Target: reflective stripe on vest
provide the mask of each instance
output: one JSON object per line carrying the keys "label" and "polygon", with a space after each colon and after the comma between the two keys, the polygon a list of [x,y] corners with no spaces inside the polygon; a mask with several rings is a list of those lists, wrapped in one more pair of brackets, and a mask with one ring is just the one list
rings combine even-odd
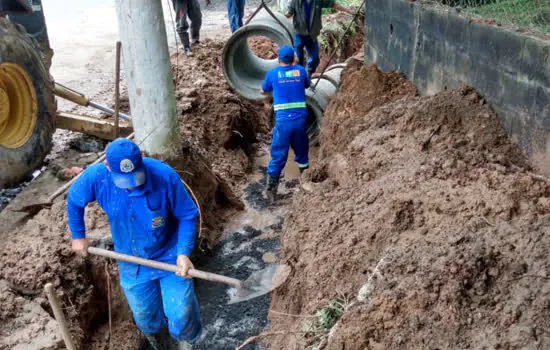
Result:
{"label": "reflective stripe on vest", "polygon": [[290,103],[280,104],[276,104],[274,105],[274,109],[275,111],[284,110],[298,108],[306,108],[306,102],[294,102]]}

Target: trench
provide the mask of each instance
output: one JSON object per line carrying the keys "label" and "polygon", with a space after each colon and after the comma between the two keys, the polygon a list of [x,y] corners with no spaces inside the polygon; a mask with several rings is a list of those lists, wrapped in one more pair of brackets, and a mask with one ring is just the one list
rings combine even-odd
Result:
{"label": "trench", "polygon": [[[262,194],[265,186],[265,176],[266,166],[269,159],[268,153],[262,149],[255,156],[249,180],[242,193],[242,199],[245,205],[244,210],[236,214],[227,224],[221,242],[208,254],[203,254],[196,259],[195,264],[200,269],[245,280],[251,273],[262,269],[278,260],[279,250],[279,239],[290,198],[298,183],[297,176],[297,167],[293,164],[287,165],[285,176],[280,186],[280,199],[270,207]],[[269,308],[270,296],[266,295],[251,300],[228,305],[230,297],[228,287],[196,279],[195,285],[200,307],[204,330],[202,338],[192,349],[225,349],[234,348],[250,337],[256,335],[268,326],[267,316]],[[247,349],[258,348],[258,345],[249,345]]]}
{"label": "trench", "polygon": [[[265,268],[268,264],[277,263],[280,249],[280,234],[293,193],[297,190],[299,173],[291,151],[281,178],[278,201],[270,205],[264,197],[266,170],[270,158],[267,146],[264,145],[252,154],[251,169],[240,195],[245,208],[233,215],[224,226],[223,235],[219,242],[213,249],[204,251],[197,249],[192,259],[197,269],[245,280],[251,273]],[[265,295],[246,301],[229,305],[231,289],[223,285],[195,279],[195,290],[199,303],[204,334],[192,349],[230,349],[242,344],[245,340],[262,332],[269,324],[267,317],[270,303],[270,294]],[[135,326],[118,281],[115,264],[111,262],[110,287],[113,330],[109,341],[107,282],[104,273],[92,273],[91,278],[97,292],[92,307],[103,311],[95,314],[92,324],[99,325],[90,329],[87,339],[94,349],[115,349],[121,343],[129,345],[129,349],[148,350],[148,345]],[[98,240],[98,245],[104,248],[113,249],[111,239]],[[100,259],[92,263],[92,270],[104,270],[104,261]],[[253,343],[245,349],[259,349],[261,345]]]}

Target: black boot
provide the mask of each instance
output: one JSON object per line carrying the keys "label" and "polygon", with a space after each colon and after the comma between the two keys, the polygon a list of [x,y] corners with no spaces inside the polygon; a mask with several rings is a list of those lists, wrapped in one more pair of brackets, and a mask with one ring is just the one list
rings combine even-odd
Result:
{"label": "black boot", "polygon": [[178,33],[182,44],[184,47],[185,54],[188,56],[190,56],[192,55],[192,51],[190,46],[190,42],[189,35],[187,32],[182,32],[184,33]]}
{"label": "black boot", "polygon": [[168,347],[171,342],[171,338],[166,327],[160,331],[156,333],[152,334],[145,335],[146,338],[149,343],[150,347],[151,350],[164,350],[169,349]]}
{"label": "black boot", "polygon": [[169,347],[167,347],[167,350],[192,350],[193,346],[193,345],[184,341],[179,341],[172,338],[170,338],[169,343]]}
{"label": "black boot", "polygon": [[266,196],[269,201],[270,202],[274,202],[276,199],[277,191],[279,183],[279,177],[273,177],[269,175],[267,175],[266,182]]}

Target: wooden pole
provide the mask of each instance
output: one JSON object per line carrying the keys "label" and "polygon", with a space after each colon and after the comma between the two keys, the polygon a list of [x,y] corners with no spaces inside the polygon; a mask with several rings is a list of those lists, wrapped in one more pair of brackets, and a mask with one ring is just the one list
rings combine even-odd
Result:
{"label": "wooden pole", "polygon": [[63,313],[60,302],[53,286],[51,283],[47,283],[44,288],[50,304],[52,308],[55,318],[58,323],[66,346],[68,350],[77,350],[73,343],[71,335],[69,331],[67,322]]}
{"label": "wooden pole", "polygon": [[114,133],[115,131],[115,138],[119,138],[119,122],[120,100],[120,71],[121,49],[121,42],[117,40],[116,47],[116,51],[115,84],[115,118],[114,122],[115,126]]}

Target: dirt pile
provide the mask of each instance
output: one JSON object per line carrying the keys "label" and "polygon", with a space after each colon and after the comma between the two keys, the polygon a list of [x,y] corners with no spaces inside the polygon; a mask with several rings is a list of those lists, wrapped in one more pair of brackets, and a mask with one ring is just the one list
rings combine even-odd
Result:
{"label": "dirt pile", "polygon": [[257,56],[264,59],[277,59],[278,55],[278,45],[272,40],[266,37],[253,37],[248,40],[248,45],[251,51]]}
{"label": "dirt pile", "polygon": [[206,237],[213,245],[221,232],[221,224],[227,215],[242,207],[238,194],[251,164],[251,157],[256,143],[266,135],[268,130],[267,119],[259,105],[245,100],[230,90],[223,76],[222,63],[223,42],[207,40],[200,46],[194,49],[194,56],[186,57],[183,53],[172,57],[174,71],[178,112],[180,120],[180,131],[183,141],[182,158],[170,162],[188,184],[196,191],[202,206],[208,230]]}
{"label": "dirt pile", "polygon": [[[274,329],[293,333],[274,339],[273,349],[304,348],[316,344],[321,348],[336,349],[481,348],[548,348],[550,341],[550,286],[549,265],[550,181],[531,172],[526,160],[506,136],[496,116],[470,87],[447,91],[428,97],[412,97],[414,91],[399,82],[394,73],[380,73],[373,66],[359,70],[348,69],[340,92],[329,108],[322,131],[325,153],[312,162],[315,193],[298,193],[286,220],[283,235],[283,260],[293,266],[293,277],[273,296],[271,317]],[[363,80],[372,82],[371,91],[356,88]],[[377,85],[381,81],[395,81],[391,90]],[[369,102],[381,99],[388,102],[369,109]],[[347,124],[348,128],[336,128],[335,120]],[[357,108],[344,103],[358,101]]]}
{"label": "dirt pile", "polygon": [[[356,61],[351,61],[352,66],[342,72],[341,85],[338,93],[327,107],[321,131],[322,145],[321,152],[326,157],[335,152],[343,151],[358,133],[366,128],[365,121],[361,118],[374,108],[400,99],[405,96],[415,96],[419,93],[412,83],[405,79],[402,73],[397,72],[383,73],[373,64],[363,69],[358,69],[361,65]],[[357,95],[360,90],[360,96]]]}
{"label": "dirt pile", "polygon": [[[71,252],[64,200],[60,200],[49,209],[45,209],[12,232],[1,232],[4,243],[0,245],[0,316],[0,349],[16,348],[51,349],[59,348],[58,328],[51,325],[51,311],[42,289],[46,282],[53,283],[62,302],[75,342],[84,349],[138,349],[140,336],[136,329],[119,285],[116,264],[111,263],[106,267],[106,259],[94,258],[82,259]],[[257,111],[262,109],[242,99],[230,91],[224,80],[220,61],[224,43],[206,40],[201,47],[194,49],[194,57],[172,57],[177,72],[176,89],[180,130],[183,141],[180,157],[169,161],[190,186],[202,205],[204,237],[212,243],[220,236],[223,219],[242,205],[238,195],[251,161],[254,145],[267,132],[266,117]],[[109,240],[109,230],[105,215],[96,204],[86,209],[87,237],[99,243]],[[108,327],[109,304],[111,300],[112,330]]]}

